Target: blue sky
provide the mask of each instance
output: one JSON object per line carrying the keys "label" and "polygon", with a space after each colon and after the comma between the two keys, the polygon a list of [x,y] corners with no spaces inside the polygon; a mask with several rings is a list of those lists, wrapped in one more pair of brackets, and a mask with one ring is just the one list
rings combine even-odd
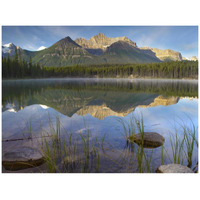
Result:
{"label": "blue sky", "polygon": [[31,50],[37,50],[40,46],[44,46],[48,47],[64,37],[69,36],[73,39],[81,37],[88,39],[93,36],[99,33],[104,33],[108,37],[113,37],[126,36],[133,41],[140,47],[148,46],[163,49],[170,49],[181,52],[184,57],[198,56],[198,26],[2,26],[2,44],[10,43],[11,42],[19,46],[24,49]]}

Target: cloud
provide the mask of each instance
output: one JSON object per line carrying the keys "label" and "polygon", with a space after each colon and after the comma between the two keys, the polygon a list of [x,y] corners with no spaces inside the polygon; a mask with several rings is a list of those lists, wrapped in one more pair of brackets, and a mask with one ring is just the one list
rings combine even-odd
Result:
{"label": "cloud", "polygon": [[198,47],[198,43],[196,42],[195,42],[188,44],[184,44],[182,48],[183,48],[183,50],[187,51],[195,49],[199,48]]}
{"label": "cloud", "polygon": [[42,29],[42,30],[46,32],[47,35],[50,35],[57,39],[57,38],[61,38],[69,36],[73,39],[77,39],[75,38],[80,37],[80,29],[79,31],[78,27],[72,27],[56,26],[45,26],[40,28]]}
{"label": "cloud", "polygon": [[143,46],[153,46],[151,45],[162,41],[166,39],[167,35],[170,33],[170,29],[172,28],[168,27],[162,26],[164,27],[151,27],[148,29],[147,27],[146,31],[143,30],[141,31],[142,33],[139,38],[137,42],[138,46],[142,47]]}

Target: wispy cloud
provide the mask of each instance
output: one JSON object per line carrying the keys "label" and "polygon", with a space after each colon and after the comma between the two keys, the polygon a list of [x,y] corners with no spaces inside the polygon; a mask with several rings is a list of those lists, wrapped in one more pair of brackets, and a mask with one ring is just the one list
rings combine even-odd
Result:
{"label": "wispy cloud", "polygon": [[153,44],[160,42],[160,44],[162,44],[162,40],[164,40],[170,32],[170,27],[165,27],[165,26],[163,27],[153,27],[148,31],[144,32],[146,31],[140,31],[142,32],[137,42],[138,46],[142,47],[143,46],[151,46]]}
{"label": "wispy cloud", "polygon": [[192,50],[198,48],[198,43],[196,42],[192,42],[194,43],[184,44],[182,46],[183,50],[190,51],[188,50]]}
{"label": "wispy cloud", "polygon": [[[69,36],[73,39],[77,39],[75,38],[80,37],[80,29],[79,31],[77,27],[72,27],[56,26],[52,26],[54,27],[48,26],[43,26],[45,27],[40,27],[48,34],[46,35],[50,35],[56,38],[61,38]],[[76,31],[72,29],[77,29]]]}

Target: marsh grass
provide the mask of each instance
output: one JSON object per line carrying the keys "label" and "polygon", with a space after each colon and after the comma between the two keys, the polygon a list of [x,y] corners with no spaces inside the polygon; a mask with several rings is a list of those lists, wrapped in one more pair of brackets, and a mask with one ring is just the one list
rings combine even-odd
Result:
{"label": "marsh grass", "polygon": [[[173,134],[172,132],[170,138],[170,143],[172,154],[172,159],[169,157],[171,157],[166,149],[165,148],[165,153],[169,159],[171,163],[178,164],[183,164],[187,162],[187,166],[190,168],[192,168],[192,164],[194,151],[195,148],[199,149],[198,148],[197,129],[194,124],[190,118],[188,118],[188,122],[190,122],[191,123],[186,125],[181,119],[181,123],[179,122],[177,122],[175,123],[179,125],[179,129],[178,130],[175,126],[175,130]],[[195,169],[198,168],[198,161],[196,165]]]}
{"label": "marsh grass", "polygon": [[195,145],[195,143],[198,149],[198,140],[196,138],[196,129],[192,121],[192,127],[189,128],[185,126],[182,127],[184,134],[185,141],[186,147],[186,149],[185,153],[188,164],[188,167],[191,167],[192,165],[192,160],[194,148]]}
{"label": "marsh grass", "polygon": [[151,165],[153,154],[153,149],[151,149],[151,153],[150,156],[144,153],[144,157],[146,169],[145,172],[149,173],[153,170],[151,170]]}
{"label": "marsh grass", "polygon": [[164,146],[162,144],[161,151],[161,165],[165,164],[164,163]]}
{"label": "marsh grass", "polygon": [[123,120],[124,119],[118,118],[117,117],[117,121],[122,125],[123,129],[123,135],[124,135],[126,140],[128,140],[129,137],[133,137],[136,131],[135,127],[135,123],[136,119],[133,115],[128,122]]}
{"label": "marsh grass", "polygon": [[[126,144],[128,148],[135,156],[137,160],[137,172],[141,173],[146,172],[148,173],[151,172],[151,165],[153,154],[153,148],[151,151],[151,155],[149,156],[146,151],[146,153],[145,154],[144,143],[144,123],[143,116],[141,113],[140,116],[136,117],[133,114],[131,117],[129,122],[125,122],[121,119],[119,118],[118,120],[122,125],[124,131],[124,135],[126,139]],[[134,141],[134,137],[136,133],[140,133],[141,135],[141,143],[140,145],[133,143]]]}
{"label": "marsh grass", "polygon": [[101,145],[97,136],[93,138],[90,129],[85,125],[84,131],[82,131],[78,134],[74,134],[70,132],[63,131],[62,126],[60,120],[57,116],[55,124],[54,126],[49,117],[49,122],[50,132],[48,135],[52,136],[47,139],[43,135],[42,146],[42,153],[45,159],[47,172],[51,173],[60,172],[81,172],[85,173],[90,172],[94,172],[99,173],[100,159],[99,146],[103,146],[105,138],[104,136],[101,140]]}
{"label": "marsh grass", "polygon": [[[169,141],[170,149],[166,149],[163,144],[160,149],[161,154],[160,155],[160,159],[161,165],[165,164],[167,157],[171,163],[177,164],[181,164],[183,165],[186,161],[188,167],[192,168],[193,155],[195,147],[196,146],[198,150],[198,140],[196,136],[197,134],[196,128],[193,122],[189,119],[191,123],[189,125],[185,125],[184,122],[182,124],[176,121],[175,124],[180,126],[177,130],[176,125],[173,134],[172,132]],[[153,167],[152,165],[153,149],[150,155],[145,152],[145,148],[143,147],[144,143],[144,124],[143,117],[142,115],[138,118],[132,116],[132,117],[129,123],[125,122],[121,119],[118,120],[122,125],[127,143],[127,146],[130,151],[135,154],[137,161],[138,169],[136,170],[140,173],[145,172],[151,172]],[[129,141],[134,141],[134,136],[137,132],[141,134],[141,145],[134,144]],[[196,171],[198,168],[198,162],[194,168]]]}
{"label": "marsh grass", "polygon": [[173,162],[175,164],[183,164],[184,159],[183,154],[184,148],[184,144],[185,138],[183,137],[182,139],[179,135],[178,137],[178,133],[176,131],[175,134],[176,135],[170,136],[170,143],[172,152]]}
{"label": "marsh grass", "polygon": [[[145,173],[153,172],[154,167],[152,163],[154,153],[152,148],[151,151],[144,148],[144,126],[143,115],[136,117],[132,116],[129,122],[125,122],[120,118],[117,120],[122,124],[125,140],[127,144],[126,148],[129,155],[123,158],[123,154],[119,152],[122,164],[105,153],[106,149],[104,147],[107,134],[105,134],[100,138],[95,134],[94,138],[90,129],[89,129],[84,120],[84,129],[76,134],[64,130],[59,118],[58,116],[53,124],[49,116],[49,132],[44,134],[44,130],[40,124],[41,131],[41,149],[46,165],[46,171],[50,173],[60,172],[64,172],[68,173],[73,172],[81,172],[86,173],[93,172],[100,173],[100,162],[103,155],[112,162],[120,167],[127,162],[127,167],[129,164],[127,159],[133,156],[132,166],[128,166],[131,172],[135,168],[134,172]],[[191,121],[192,126],[187,126],[184,124],[180,125],[171,135],[169,140],[170,148],[167,150],[163,144],[160,148],[160,159],[161,165],[168,164],[167,160],[164,158],[168,158],[171,163],[180,164],[187,162],[187,166],[191,168],[193,159],[194,149],[198,148],[197,129]],[[142,141],[140,145],[129,141],[128,139],[134,136],[137,133],[141,133]],[[194,166],[193,164],[193,171],[198,171],[198,163]],[[27,124],[31,134],[32,132],[32,128],[31,123]],[[100,154],[102,150],[103,154]]]}

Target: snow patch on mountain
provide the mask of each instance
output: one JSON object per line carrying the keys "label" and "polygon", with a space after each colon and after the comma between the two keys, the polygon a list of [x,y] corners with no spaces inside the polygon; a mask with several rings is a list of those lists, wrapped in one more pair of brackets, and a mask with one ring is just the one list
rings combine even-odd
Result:
{"label": "snow patch on mountain", "polygon": [[2,49],[3,53],[10,53],[11,50],[14,51],[16,47],[13,43],[10,43],[2,45]]}
{"label": "snow patch on mountain", "polygon": [[3,53],[8,53],[10,49],[8,48],[10,47],[4,47],[3,45],[2,49]]}
{"label": "snow patch on mountain", "polygon": [[8,48],[14,44],[12,43],[7,43],[9,44],[4,44],[3,47],[8,47]]}
{"label": "snow patch on mountain", "polygon": [[38,48],[37,51],[40,51],[46,49],[46,47],[44,46],[42,46]]}

